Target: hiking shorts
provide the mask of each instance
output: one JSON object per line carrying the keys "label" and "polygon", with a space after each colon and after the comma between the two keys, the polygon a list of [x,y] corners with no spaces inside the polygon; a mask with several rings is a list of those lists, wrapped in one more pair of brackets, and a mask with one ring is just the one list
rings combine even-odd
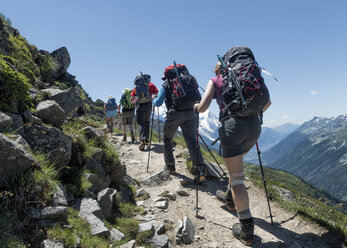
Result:
{"label": "hiking shorts", "polygon": [[226,158],[234,157],[248,152],[257,141],[261,132],[261,123],[258,114],[250,117],[237,117],[231,116],[226,118],[222,121],[222,125],[219,130],[219,136],[221,140],[222,149],[223,157]]}
{"label": "hiking shorts", "polygon": [[106,118],[116,117],[117,111],[115,110],[107,110],[106,113]]}
{"label": "hiking shorts", "polygon": [[126,111],[128,112],[123,112],[122,115],[122,124],[125,125],[131,125],[133,123],[134,115],[134,111]]}

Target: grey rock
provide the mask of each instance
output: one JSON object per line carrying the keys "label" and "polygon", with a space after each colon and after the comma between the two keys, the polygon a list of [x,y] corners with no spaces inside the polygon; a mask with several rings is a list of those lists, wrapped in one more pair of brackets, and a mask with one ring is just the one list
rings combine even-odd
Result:
{"label": "grey rock", "polygon": [[0,111],[0,131],[1,131],[11,126],[13,121],[12,122],[12,118],[4,113]]}
{"label": "grey rock", "polygon": [[29,145],[23,137],[17,134],[14,134],[10,136],[11,140],[12,140],[17,144],[23,147],[23,148],[28,150],[29,151],[31,150]]}
{"label": "grey rock", "polygon": [[93,192],[99,192],[106,188],[110,185],[111,181],[108,175],[104,178],[100,178],[98,175],[90,173],[86,173],[85,176],[86,177],[85,179],[89,181],[92,184],[90,188],[88,189],[91,190]]}
{"label": "grey rock", "polygon": [[59,242],[57,243],[52,241],[48,239],[44,240],[41,243],[41,248],[64,248],[64,244]]}
{"label": "grey rock", "polygon": [[169,192],[168,190],[166,190],[162,191],[159,195],[159,196],[166,197]]}
{"label": "grey rock", "polygon": [[32,219],[36,220],[41,219],[46,219],[60,221],[67,221],[68,217],[68,208],[66,207],[60,206],[57,206],[53,207],[46,207],[42,209],[31,209],[29,213],[29,217]]}
{"label": "grey rock", "polygon": [[6,181],[15,175],[20,175],[28,169],[33,165],[37,163],[35,159],[29,152],[27,149],[11,140],[4,135],[0,133],[0,186],[3,186]]}
{"label": "grey rock", "polygon": [[42,125],[42,120],[39,118],[33,115],[32,117],[33,119],[33,124],[36,125]]}
{"label": "grey rock", "polygon": [[33,123],[33,116],[30,110],[26,110],[22,112],[22,118],[25,123]]}
{"label": "grey rock", "polygon": [[67,194],[64,186],[62,185],[58,185],[56,190],[55,191],[53,195],[53,206],[66,206],[68,205],[67,198]]}
{"label": "grey rock", "polygon": [[97,148],[95,148],[95,150],[92,156],[92,158],[98,161],[102,161],[102,160],[105,155],[105,151],[101,149]]}
{"label": "grey rock", "polygon": [[284,201],[291,202],[295,201],[295,199],[291,191],[290,191],[286,189],[275,186],[272,187],[277,191],[280,196]]}
{"label": "grey rock", "polygon": [[151,238],[154,234],[155,230],[153,224],[150,222],[145,222],[147,223],[143,223],[139,224],[138,233],[145,232],[149,231],[151,234]]}
{"label": "grey rock", "polygon": [[154,220],[150,222],[150,224],[151,222],[153,226],[155,231],[155,234],[158,235],[164,234],[166,230],[164,223]]}
{"label": "grey rock", "polygon": [[179,221],[178,226],[176,230],[176,243],[179,244],[183,243],[184,244],[190,244],[194,242],[195,230],[194,224],[191,221],[188,217],[189,216],[185,216],[183,222],[181,221]]}
{"label": "grey rock", "polygon": [[158,197],[154,199],[154,202],[165,201],[167,201],[167,198],[165,197]]}
{"label": "grey rock", "polygon": [[140,221],[151,221],[155,219],[155,216],[150,214],[146,215],[136,215],[134,218]]}
{"label": "grey rock", "polygon": [[38,117],[42,119],[44,122],[49,123],[55,126],[56,127],[60,127],[63,123],[65,119],[65,111],[53,100],[45,100],[47,101],[40,102],[37,107],[36,109],[36,113]]}
{"label": "grey rock", "polygon": [[148,193],[145,189],[141,188],[140,189],[136,191],[136,197],[140,197],[144,195],[148,194]]}
{"label": "grey rock", "polygon": [[21,115],[16,114],[12,113],[6,113],[8,112],[4,113],[12,119],[12,125],[10,126],[10,130],[15,130],[23,126],[24,124],[23,120],[21,116]]}
{"label": "grey rock", "polygon": [[100,161],[95,159],[90,159],[86,162],[85,167],[85,168],[96,173],[98,176],[102,178],[106,176],[106,173]]}
{"label": "grey rock", "polygon": [[176,191],[177,194],[181,196],[189,196],[189,193],[184,190],[180,188],[177,188]]}
{"label": "grey rock", "polygon": [[65,73],[67,72],[67,68],[68,68],[71,62],[71,59],[68,50],[67,51],[66,47],[62,47],[58,49],[57,49],[50,54],[54,59],[53,58],[54,63],[52,67],[53,67],[52,76],[54,80],[58,79],[60,77]]}
{"label": "grey rock", "polygon": [[30,125],[32,126],[24,126],[16,131],[16,133],[22,136],[27,142],[32,150],[36,149],[43,153],[48,155],[49,160],[58,168],[64,167],[68,164],[71,158],[72,150],[72,138],[65,134],[61,131],[55,128],[44,126]]}
{"label": "grey rock", "polygon": [[136,201],[136,205],[139,206],[144,206],[144,201]]}
{"label": "grey rock", "polygon": [[167,196],[169,199],[175,201],[176,199],[176,194],[174,193],[168,193]]}
{"label": "grey rock", "polygon": [[112,228],[110,231],[110,237],[111,241],[119,241],[123,239],[124,239],[125,235],[121,232],[115,228]]}
{"label": "grey rock", "polygon": [[164,171],[157,173],[152,176],[149,177],[145,179],[141,182],[143,185],[152,186],[156,186],[161,184],[165,181],[169,180],[170,176],[170,172],[168,170],[164,170]]}
{"label": "grey rock", "polygon": [[169,238],[165,235],[154,235],[148,242],[155,247],[168,248],[169,246]]}
{"label": "grey rock", "polygon": [[155,207],[159,208],[160,209],[167,209],[168,207],[168,201],[159,201],[155,203]]}
{"label": "grey rock", "polygon": [[93,192],[89,190],[86,190],[84,193],[85,198],[90,198],[96,200],[97,200],[97,195]]}
{"label": "grey rock", "polygon": [[117,191],[116,189],[110,188],[106,188],[98,193],[97,199],[100,205],[102,213],[106,219],[108,219],[110,218],[112,213],[112,209]]}
{"label": "grey rock", "polygon": [[110,233],[110,232],[106,227],[104,223],[96,216],[92,213],[84,212],[79,212],[79,216],[84,219],[88,222],[91,228],[91,233],[92,235],[96,235],[102,237],[109,237]]}
{"label": "grey rock", "polygon": [[80,209],[80,213],[84,213],[88,214],[91,213],[95,215],[97,217],[101,219],[105,218],[104,217],[101,210],[99,203],[95,200],[90,198],[84,198],[81,200]]}
{"label": "grey rock", "polygon": [[134,248],[135,246],[136,240],[133,240],[129,241],[129,242],[125,244],[120,246],[120,248]]}
{"label": "grey rock", "polygon": [[101,136],[100,132],[95,128],[93,127],[88,126],[82,129],[82,131],[84,131],[85,136],[89,139],[98,138],[102,137]]}
{"label": "grey rock", "polygon": [[30,88],[28,91],[31,97],[31,99],[35,99],[35,97],[39,94],[39,90],[38,90],[34,88]]}
{"label": "grey rock", "polygon": [[66,90],[62,90],[50,88],[49,89],[41,90],[44,92],[49,93],[51,99],[56,101],[59,105],[65,112],[66,115],[68,115],[75,109],[83,105],[83,101],[81,98],[81,89],[77,87],[71,87],[70,89]]}

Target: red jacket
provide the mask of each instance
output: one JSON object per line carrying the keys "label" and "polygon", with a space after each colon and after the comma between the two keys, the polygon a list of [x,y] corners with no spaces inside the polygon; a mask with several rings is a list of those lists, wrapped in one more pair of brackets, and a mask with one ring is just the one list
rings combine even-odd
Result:
{"label": "red jacket", "polygon": [[[151,95],[151,96],[158,93],[159,92],[157,88],[154,84],[150,82],[149,85],[149,92]],[[130,95],[132,96],[136,96],[136,86],[131,93]]]}

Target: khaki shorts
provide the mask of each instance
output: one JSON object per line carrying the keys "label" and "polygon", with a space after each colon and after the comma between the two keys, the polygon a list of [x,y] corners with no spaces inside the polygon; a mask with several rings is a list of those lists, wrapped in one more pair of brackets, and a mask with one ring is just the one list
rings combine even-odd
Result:
{"label": "khaki shorts", "polygon": [[134,111],[129,111],[127,112],[123,112],[122,115],[122,121],[123,125],[131,125],[133,123],[134,117]]}

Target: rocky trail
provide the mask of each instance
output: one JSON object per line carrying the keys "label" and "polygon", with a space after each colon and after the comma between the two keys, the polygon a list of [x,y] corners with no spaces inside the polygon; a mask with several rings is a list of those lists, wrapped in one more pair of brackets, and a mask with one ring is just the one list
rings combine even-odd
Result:
{"label": "rocky trail", "polygon": [[[148,174],[146,171],[148,155],[148,151],[140,151],[137,144],[121,142],[122,136],[118,135],[109,136],[109,141],[115,148],[120,155],[120,160],[126,164],[127,174],[141,183],[140,187],[149,193],[150,197],[143,201],[138,201],[137,205],[143,205],[148,211],[147,215],[140,217],[141,222],[147,222],[151,220],[155,220],[166,223],[172,223],[173,228],[164,234],[169,237],[172,247],[246,247],[232,235],[231,226],[238,221],[236,211],[229,211],[215,196],[216,191],[224,188],[225,182],[209,177],[206,184],[199,186],[198,197],[198,202],[200,209],[198,218],[196,216],[196,185],[190,184],[184,188],[181,184],[180,179],[194,178],[187,170],[185,160],[180,154],[188,151],[178,146],[175,147],[174,153],[176,157],[176,175],[167,176],[162,180],[152,176],[164,171],[163,145],[158,143],[152,143],[151,155]],[[308,247],[345,247],[335,234],[316,224],[307,222],[300,217],[284,210],[275,202],[271,202],[274,225],[270,224],[269,213],[264,190],[255,186],[250,182],[246,180],[250,201],[250,207],[255,223],[255,241],[252,247],[289,247],[293,248]],[[176,232],[178,220],[183,220],[186,215],[194,225],[195,235],[191,244],[175,244]],[[168,199],[166,207],[159,195],[164,191],[168,191],[174,200]],[[187,196],[178,195],[178,191],[186,192]]]}

